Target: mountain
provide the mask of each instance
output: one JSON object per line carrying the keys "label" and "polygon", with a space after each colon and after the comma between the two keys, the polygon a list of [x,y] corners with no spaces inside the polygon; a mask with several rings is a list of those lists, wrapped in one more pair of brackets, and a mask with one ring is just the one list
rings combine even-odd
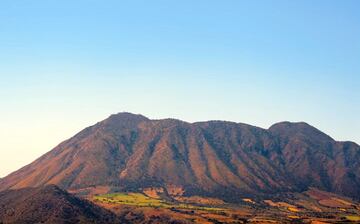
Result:
{"label": "mountain", "polygon": [[0,223],[16,223],[20,224],[24,223],[49,223],[53,224],[68,223],[114,223],[116,220],[116,216],[112,213],[93,204],[87,201],[80,199],[53,185],[36,188],[27,188],[15,190],[11,190],[0,192]]}
{"label": "mountain", "polygon": [[189,123],[174,119],[151,120],[143,116],[126,113],[120,113],[111,116],[107,119],[85,129],[70,139],[65,141],[32,163],[0,180],[0,190],[43,186],[49,184],[54,184],[73,192],[89,193],[100,188],[107,192],[128,190],[135,191],[148,188],[161,189],[169,194],[201,195],[237,201],[243,195],[260,195],[283,192],[299,192],[311,187],[355,198],[360,198],[360,146],[352,142],[338,142],[315,128],[303,122],[297,123],[283,122],[273,125],[268,130],[245,124],[222,121],[214,121]]}

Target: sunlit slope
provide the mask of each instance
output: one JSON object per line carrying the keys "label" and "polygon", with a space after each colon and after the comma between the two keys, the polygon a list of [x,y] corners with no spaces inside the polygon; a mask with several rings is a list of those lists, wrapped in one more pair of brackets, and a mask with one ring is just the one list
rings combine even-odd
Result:
{"label": "sunlit slope", "polygon": [[151,120],[143,116],[126,113],[120,113],[84,130],[29,165],[0,180],[0,190],[54,184],[69,190],[91,193],[91,189],[100,186],[106,188],[110,192],[114,190],[126,190],[137,191],[150,187],[159,187],[169,192],[176,191],[180,194],[210,196],[230,200],[240,200],[241,196],[274,193],[285,191],[301,191],[309,187],[313,187],[353,197],[360,197],[360,147],[353,142],[338,142],[306,123],[295,123],[285,122],[276,124],[267,130],[244,124],[220,121],[188,123],[173,119]]}

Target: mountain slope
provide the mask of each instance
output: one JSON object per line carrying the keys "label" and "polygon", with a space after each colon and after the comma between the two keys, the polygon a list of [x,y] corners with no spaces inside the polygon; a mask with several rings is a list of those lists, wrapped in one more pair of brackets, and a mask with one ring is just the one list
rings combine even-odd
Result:
{"label": "mountain slope", "polygon": [[349,142],[337,142],[325,134],[305,123],[295,123],[285,122],[274,125],[267,130],[244,124],[220,121],[188,123],[173,119],[151,120],[143,116],[126,113],[119,113],[84,130],[32,163],[0,180],[0,190],[56,184],[65,189],[76,190],[103,185],[110,190],[137,190],[149,187],[161,187],[171,193],[200,194],[235,200],[237,195],[274,193],[285,191],[299,191],[313,187],[353,197],[360,197],[360,148],[357,144]]}
{"label": "mountain slope", "polygon": [[78,198],[64,191],[53,185],[49,185],[41,188],[26,188],[18,190],[12,190],[0,192],[0,223],[49,223],[53,224],[62,223],[114,223],[116,220],[116,216],[110,212],[84,200]]}
{"label": "mountain slope", "polygon": [[302,185],[315,187],[329,191],[358,198],[360,197],[360,146],[352,142],[337,142],[318,130],[304,123],[293,124],[286,122],[272,126],[269,130],[275,135],[279,137],[280,141],[279,147],[281,148],[288,172],[290,172],[300,180]]}

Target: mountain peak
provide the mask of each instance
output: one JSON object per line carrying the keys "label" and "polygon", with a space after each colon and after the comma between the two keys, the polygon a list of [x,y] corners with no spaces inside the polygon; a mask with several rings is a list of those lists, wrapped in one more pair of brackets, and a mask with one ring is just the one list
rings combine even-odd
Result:
{"label": "mountain peak", "polygon": [[114,114],[109,117],[101,122],[100,121],[101,126],[110,128],[111,129],[131,128],[135,128],[138,124],[145,121],[149,121],[150,120],[146,117],[142,115],[138,114],[134,114],[126,112],[122,112],[120,113]]}
{"label": "mountain peak", "polygon": [[[165,189],[174,186],[187,194],[195,193],[233,200],[234,195],[260,194],[303,189],[303,187],[321,187],[326,190],[353,196],[360,195],[360,177],[357,171],[360,159],[360,146],[335,141],[324,133],[304,122],[281,122],[273,125],[267,130],[249,125],[222,121],[214,121],[187,123],[174,119],[151,120],[143,116],[129,113],[118,113],[84,130],[79,134],[57,147],[47,154],[31,164],[11,174],[0,181],[0,190],[14,189],[55,184],[66,190],[81,191],[95,186],[106,186],[109,190],[116,189],[124,191],[152,187],[161,187]],[[333,175],[341,167],[347,167],[347,175]],[[320,164],[315,161],[325,161]],[[338,161],[347,161],[342,164]]]}
{"label": "mountain peak", "polygon": [[127,120],[125,119],[141,120],[149,120],[148,118],[140,114],[136,114],[128,112],[121,112],[114,114],[110,115],[108,119],[123,119]]}
{"label": "mountain peak", "polygon": [[331,137],[327,135],[318,129],[312,126],[305,122],[294,122],[284,121],[275,124],[271,126],[268,130],[273,133],[284,136],[284,137],[295,136],[306,136],[307,138],[311,138],[320,140],[325,141],[335,141]]}

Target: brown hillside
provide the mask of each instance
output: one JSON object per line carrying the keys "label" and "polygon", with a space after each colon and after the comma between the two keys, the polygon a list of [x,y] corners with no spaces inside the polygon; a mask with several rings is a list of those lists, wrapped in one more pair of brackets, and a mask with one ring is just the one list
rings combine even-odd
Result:
{"label": "brown hillside", "polygon": [[51,224],[74,223],[114,223],[116,220],[116,216],[112,213],[97,206],[85,200],[80,199],[64,191],[53,185],[49,185],[41,188],[28,188],[17,190],[12,190],[0,192],[0,223],[15,223],[19,224],[26,223],[47,223]]}
{"label": "brown hillside", "polygon": [[98,186],[107,187],[111,190],[140,190],[138,188],[161,187],[170,191],[185,192],[185,194],[200,194],[218,197],[225,199],[238,200],[242,195],[273,193],[284,191],[299,191],[312,187],[358,198],[360,194],[360,146],[350,142],[337,142],[317,129],[305,123],[295,123],[285,122],[274,125],[268,130],[244,124],[220,121],[188,123],[173,119],[151,120],[143,116],[126,113],[119,113],[82,131],[32,163],[0,180],[0,190],[42,186],[48,184],[55,184],[69,190],[78,190]]}

